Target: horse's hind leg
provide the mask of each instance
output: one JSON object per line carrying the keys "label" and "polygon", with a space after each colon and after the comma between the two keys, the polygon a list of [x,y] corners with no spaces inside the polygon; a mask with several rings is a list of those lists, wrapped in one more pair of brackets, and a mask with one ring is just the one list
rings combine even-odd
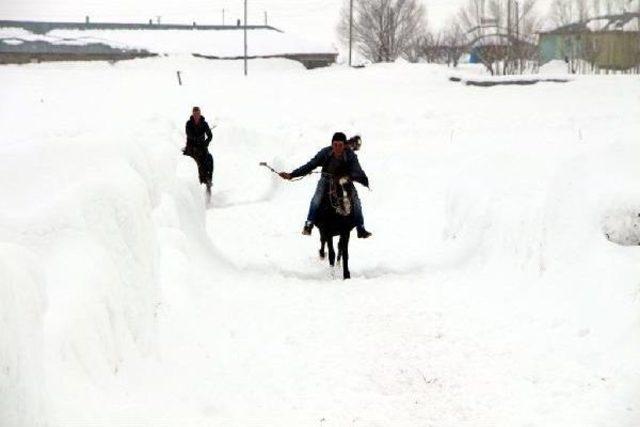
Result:
{"label": "horse's hind leg", "polygon": [[321,246],[319,250],[319,255],[321,259],[324,259],[326,254],[325,253],[325,246],[326,240],[322,237],[321,236],[320,243],[321,241]]}
{"label": "horse's hind leg", "polygon": [[336,256],[334,247],[333,242],[333,237],[328,237],[327,242],[328,246],[329,258],[329,262],[332,267],[335,265],[335,260]]}
{"label": "horse's hind leg", "polygon": [[337,262],[340,263],[342,258],[343,253],[342,250],[342,244],[343,240],[341,236],[338,242],[338,249],[337,258]]}
{"label": "horse's hind leg", "polygon": [[349,260],[349,254],[348,250],[350,234],[349,233],[345,233],[341,235],[339,243],[340,249],[342,253],[343,277],[345,279],[350,279],[350,274],[348,262]]}

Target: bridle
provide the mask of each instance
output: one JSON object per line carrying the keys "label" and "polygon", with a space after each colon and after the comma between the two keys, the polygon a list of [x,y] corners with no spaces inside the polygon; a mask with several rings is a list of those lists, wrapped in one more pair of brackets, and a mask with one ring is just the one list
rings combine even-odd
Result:
{"label": "bridle", "polygon": [[[331,174],[326,173],[322,173],[322,176],[329,179],[329,202],[336,213],[341,216],[350,216],[352,209],[352,203],[346,188],[347,180],[343,184],[343,179]],[[342,196],[338,195],[337,187],[340,186]]]}

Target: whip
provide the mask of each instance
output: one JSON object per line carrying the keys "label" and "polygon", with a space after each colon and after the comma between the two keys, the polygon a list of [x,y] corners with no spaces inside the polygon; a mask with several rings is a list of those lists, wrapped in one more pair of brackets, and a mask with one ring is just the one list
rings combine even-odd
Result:
{"label": "whip", "polygon": [[[275,174],[279,175],[279,172],[277,171],[266,162],[260,162],[259,165],[265,167]],[[295,178],[292,178],[291,181],[297,181],[303,179],[306,175],[298,177]],[[322,173],[318,171],[313,171],[315,172],[311,172],[311,174]]]}

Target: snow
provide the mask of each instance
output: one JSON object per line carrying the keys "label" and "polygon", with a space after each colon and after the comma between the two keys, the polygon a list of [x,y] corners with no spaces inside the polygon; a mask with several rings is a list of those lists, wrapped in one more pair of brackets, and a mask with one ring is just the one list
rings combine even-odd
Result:
{"label": "snow", "polygon": [[[196,29],[178,30],[53,30],[43,35],[32,33],[23,29],[9,28],[1,28],[0,38],[18,38],[31,41],[40,40],[55,44],[77,44],[82,45],[98,42],[118,48],[126,47],[161,54],[188,54],[197,53],[202,55],[232,58],[242,56],[244,52],[243,31],[237,30],[200,30]],[[248,31],[248,52],[250,56],[262,56],[287,54],[338,53],[334,47],[325,43],[312,42],[301,37],[269,29],[255,29]]]}
{"label": "snow", "polygon": [[[3,89],[0,117],[0,402],[0,426],[207,426],[211,425],[380,426],[634,426],[640,424],[640,312],[639,293],[640,248],[608,241],[605,232],[632,233],[631,215],[640,211],[639,158],[640,81],[635,76],[578,76],[571,83],[477,88],[448,82],[448,68],[425,64],[382,64],[356,70],[338,66],[306,72],[300,64],[284,60],[250,61],[248,78],[243,77],[241,61],[206,61],[184,55],[108,63],[53,63],[1,66]],[[328,266],[317,259],[317,234],[310,238],[299,235],[316,179],[285,183],[257,164],[264,160],[283,170],[292,170],[326,144],[335,130],[362,134],[361,163],[370,176],[373,191],[360,190],[371,240],[352,239],[351,282],[333,279]],[[192,105],[199,105],[215,129],[212,148],[216,163],[213,208],[206,209],[193,161],[181,155],[184,122]],[[175,71],[181,69],[184,86],[177,86]]]}
{"label": "snow", "polygon": [[592,19],[587,21],[586,23],[586,27],[591,31],[601,31],[605,29],[606,29],[610,22],[610,19],[606,18],[601,18],[597,19]]}
{"label": "snow", "polygon": [[539,74],[547,76],[548,75],[564,75],[569,74],[569,66],[565,61],[561,60],[552,60],[544,64],[539,67]]}
{"label": "snow", "polygon": [[19,45],[24,43],[24,41],[17,39],[1,39],[0,41],[10,45]]}
{"label": "snow", "polygon": [[51,35],[53,32],[45,34],[35,34],[23,29],[15,28],[0,28],[0,41],[8,44],[17,45],[22,44],[27,41],[40,41],[56,45],[75,45],[82,46],[95,43],[103,43],[115,48],[123,48],[127,46],[111,40],[107,40],[99,37],[90,37],[83,33],[76,34],[71,37],[65,37],[61,35]]}
{"label": "snow", "polygon": [[616,28],[616,30],[618,30],[630,32],[636,32],[640,31],[640,15],[630,20],[629,20],[623,24],[622,24],[621,28]]}

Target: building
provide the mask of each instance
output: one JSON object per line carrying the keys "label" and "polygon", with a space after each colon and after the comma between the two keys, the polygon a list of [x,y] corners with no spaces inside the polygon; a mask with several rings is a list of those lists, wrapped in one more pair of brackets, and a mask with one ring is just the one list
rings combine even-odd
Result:
{"label": "building", "polygon": [[484,64],[492,74],[516,74],[522,71],[523,65],[534,56],[535,50],[535,45],[524,37],[520,36],[510,35],[496,31],[492,31],[484,34],[478,34],[468,43],[469,59],[470,63]]}
{"label": "building", "polygon": [[[63,60],[104,60],[115,61],[141,57],[161,55],[191,55],[211,59],[238,59],[244,57],[244,27],[240,25],[199,25],[195,22],[191,25],[157,24],[150,21],[144,24],[128,23],[90,23],[88,17],[85,22],[0,21],[0,63],[16,63]],[[248,58],[285,58],[299,61],[309,69],[334,64],[338,54],[334,47],[308,41],[266,25],[248,25]]]}
{"label": "building", "polygon": [[[626,13],[622,14],[602,16],[567,25],[548,31],[539,33],[539,49],[540,63],[544,64],[552,60],[563,60],[567,62],[573,72],[584,71],[615,70],[640,72],[640,13]],[[591,65],[591,70],[584,70],[577,65],[581,60]]]}

